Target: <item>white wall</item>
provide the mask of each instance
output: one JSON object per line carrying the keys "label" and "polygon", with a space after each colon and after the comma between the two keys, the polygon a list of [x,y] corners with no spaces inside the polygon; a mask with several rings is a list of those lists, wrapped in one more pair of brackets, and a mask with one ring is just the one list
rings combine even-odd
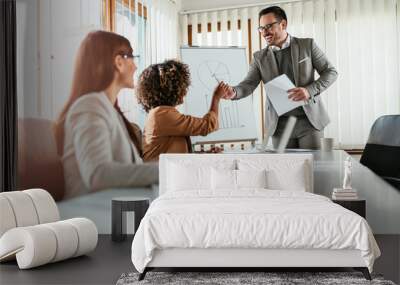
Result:
{"label": "white wall", "polygon": [[38,115],[38,86],[39,70],[37,40],[38,33],[37,24],[38,15],[37,2],[29,0],[16,0],[17,26],[17,77],[18,111],[19,116],[34,117]]}
{"label": "white wall", "polygon": [[89,31],[97,29],[101,29],[101,0],[40,0],[41,6],[40,41],[42,54],[40,63],[44,68],[42,71],[41,81],[43,100],[43,115],[48,118],[56,118],[62,107],[69,96],[72,80],[75,57],[80,43]]}
{"label": "white wall", "polygon": [[37,117],[51,119],[55,119],[69,95],[72,79],[75,56],[81,41],[89,31],[101,28],[101,0],[17,0],[17,14],[18,18],[17,29],[17,60],[19,117]]}

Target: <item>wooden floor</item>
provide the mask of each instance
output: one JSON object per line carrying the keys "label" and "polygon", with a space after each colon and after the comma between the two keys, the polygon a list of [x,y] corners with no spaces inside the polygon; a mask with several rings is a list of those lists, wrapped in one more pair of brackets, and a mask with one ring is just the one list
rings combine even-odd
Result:
{"label": "wooden floor", "polygon": [[[132,237],[121,243],[112,242],[110,235],[100,235],[98,245],[95,251],[88,255],[28,270],[19,270],[15,262],[4,263],[0,265],[0,285],[10,284],[14,285],[21,284],[115,284],[121,274],[127,272],[133,272],[134,268],[131,262],[130,252]],[[383,274],[385,278],[393,281],[398,284],[400,281],[400,235],[377,235],[376,239],[382,252],[382,256],[375,262],[374,272]]]}

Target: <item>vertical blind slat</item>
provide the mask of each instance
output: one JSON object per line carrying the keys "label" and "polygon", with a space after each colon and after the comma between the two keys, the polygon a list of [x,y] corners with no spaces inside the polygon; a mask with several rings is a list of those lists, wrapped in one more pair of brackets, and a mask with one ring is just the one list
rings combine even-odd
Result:
{"label": "vertical blind slat", "polygon": [[[346,0],[338,0],[336,8],[337,14],[337,25],[338,33],[341,37],[341,39],[338,43],[338,50],[342,51],[340,55],[337,67],[341,73],[341,81],[338,82],[338,101],[339,107],[341,111],[339,118],[338,116],[340,129],[339,137],[339,141],[346,140],[351,141],[351,134],[350,130],[351,126],[349,110],[348,111],[349,99],[350,99],[348,95],[350,90],[349,69],[348,61],[349,59],[348,52],[349,54],[348,43],[349,37],[347,28],[345,23],[347,16],[347,9],[348,9]],[[343,127],[344,122],[348,123],[347,127]]]}
{"label": "vertical blind slat", "polygon": [[182,33],[181,40],[183,45],[188,45],[188,15],[186,14],[184,14],[181,19],[182,19],[182,26],[181,24],[182,29]]}
{"label": "vertical blind slat", "polygon": [[228,27],[227,23],[228,19],[228,14],[227,10],[225,10],[221,12],[221,45],[223,46],[227,46],[228,44]]}
{"label": "vertical blind slat", "polygon": [[215,11],[211,13],[211,45],[213,46],[217,46],[218,42],[217,41],[217,35],[218,17],[218,13]]}
{"label": "vertical blind slat", "polygon": [[335,14],[336,9],[335,0],[326,0],[325,5],[325,42],[326,48],[325,52],[327,57],[330,61],[339,71],[339,77],[338,81],[331,86],[321,97],[327,102],[327,107],[329,106],[328,112],[331,119],[331,123],[326,128],[325,136],[331,137],[335,138],[338,142],[341,142],[339,135],[340,131],[339,120],[339,113],[338,96],[339,88],[338,83],[341,79],[343,75],[341,71],[338,67],[337,52],[336,25]]}
{"label": "vertical blind slat", "polygon": [[247,49],[247,55],[249,51],[248,48],[248,38],[249,34],[247,22],[248,20],[248,9],[246,8],[240,11],[241,30],[241,41],[242,39],[241,45],[246,47]]}
{"label": "vertical blind slat", "polygon": [[[254,97],[253,98],[253,106],[256,117],[258,137],[260,139],[262,139],[262,135],[264,126],[263,118],[263,114],[265,98],[261,97],[266,95],[261,91],[263,87],[261,83],[253,92]],[[251,42],[251,55],[255,52],[260,50],[261,43],[260,40],[260,35],[257,29],[259,24],[258,14],[260,10],[260,7],[254,7],[250,9],[250,15],[249,15],[251,26],[250,25]],[[245,23],[247,27],[247,20]],[[251,60],[254,58],[251,56]]]}
{"label": "vertical blind slat", "polygon": [[192,27],[191,31],[192,35],[191,37],[192,39],[192,45],[194,45],[194,46],[198,45],[197,34],[198,36],[198,14],[194,14],[190,16],[191,22],[190,20]]}
{"label": "vertical blind slat", "polygon": [[[349,60],[351,60],[351,66],[349,66],[349,80],[350,88],[349,93],[353,95],[348,97],[347,103],[342,102],[347,105],[346,111],[349,112],[349,116],[351,121],[351,127],[349,131],[351,134],[351,139],[350,143],[353,147],[356,143],[356,138],[363,137],[362,125],[363,117],[363,112],[362,108],[363,100],[361,88],[364,84],[362,82],[366,78],[361,76],[361,65],[362,67],[361,58],[362,40],[359,31],[363,28],[360,22],[360,16],[359,12],[360,8],[360,0],[356,0],[348,2],[348,8],[351,13],[351,17],[348,13],[348,19],[345,24],[349,32],[348,36],[349,44],[352,48],[349,49]],[[358,108],[357,112],[353,111]]]}
{"label": "vertical blind slat", "polygon": [[302,36],[305,37],[310,38],[314,37],[315,34],[314,29],[314,3],[311,1],[310,1],[303,2],[302,8],[303,10],[303,18],[302,16],[303,22],[303,32]]}
{"label": "vertical blind slat", "polygon": [[[386,42],[385,63],[386,68],[387,66],[386,75],[387,73],[385,85],[387,86],[387,101],[386,110],[388,110],[388,113],[394,113],[398,112],[399,100],[400,95],[399,88],[399,81],[400,75],[398,72],[398,67],[396,64],[392,64],[392,62],[398,62],[398,55],[396,49],[397,45],[392,39],[392,35],[396,35],[397,31],[397,27],[392,23],[396,23],[396,4],[395,0],[385,0],[385,33],[384,38]],[[397,89],[397,96],[392,96],[395,94]]]}
{"label": "vertical blind slat", "polygon": [[231,11],[231,19],[230,17],[231,26],[230,24],[231,29],[231,33],[232,37],[231,38],[232,40],[231,45],[236,46],[239,44],[238,41],[238,11],[239,10],[235,9]]}
{"label": "vertical blind slat", "polygon": [[208,21],[208,14],[206,13],[202,13],[201,16],[201,45],[203,46],[207,46],[208,44],[207,39]]}

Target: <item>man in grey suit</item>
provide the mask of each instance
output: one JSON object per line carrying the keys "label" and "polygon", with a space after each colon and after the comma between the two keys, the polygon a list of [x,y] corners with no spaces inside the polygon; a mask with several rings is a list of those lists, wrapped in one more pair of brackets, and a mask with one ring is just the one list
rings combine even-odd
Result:
{"label": "man in grey suit", "polygon": [[[229,88],[223,98],[227,99],[238,100],[248,96],[253,92],[262,80],[264,84],[282,74],[286,74],[296,87],[288,91],[288,97],[295,101],[307,101],[306,105],[297,108],[284,114],[279,117],[271,104],[267,93],[265,106],[265,138],[272,137],[272,142],[276,149],[289,116],[294,116],[298,119],[288,144],[287,148],[297,148],[314,149],[320,147],[320,139],[323,135],[323,130],[330,120],[319,95],[337,79],[337,71],[318,47],[313,39],[307,38],[297,38],[287,34],[287,18],[284,10],[276,6],[272,6],[259,11],[259,31],[269,46],[255,53],[246,78],[236,86]],[[314,76],[316,70],[320,76],[316,81]]]}

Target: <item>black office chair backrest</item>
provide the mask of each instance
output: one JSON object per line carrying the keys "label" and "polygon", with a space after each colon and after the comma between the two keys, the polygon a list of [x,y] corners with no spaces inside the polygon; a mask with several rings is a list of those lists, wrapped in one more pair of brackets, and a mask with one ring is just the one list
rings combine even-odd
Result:
{"label": "black office chair backrest", "polygon": [[397,188],[400,189],[400,115],[386,115],[378,118],[374,123],[369,134],[369,138],[362,155],[360,162],[369,168]]}

